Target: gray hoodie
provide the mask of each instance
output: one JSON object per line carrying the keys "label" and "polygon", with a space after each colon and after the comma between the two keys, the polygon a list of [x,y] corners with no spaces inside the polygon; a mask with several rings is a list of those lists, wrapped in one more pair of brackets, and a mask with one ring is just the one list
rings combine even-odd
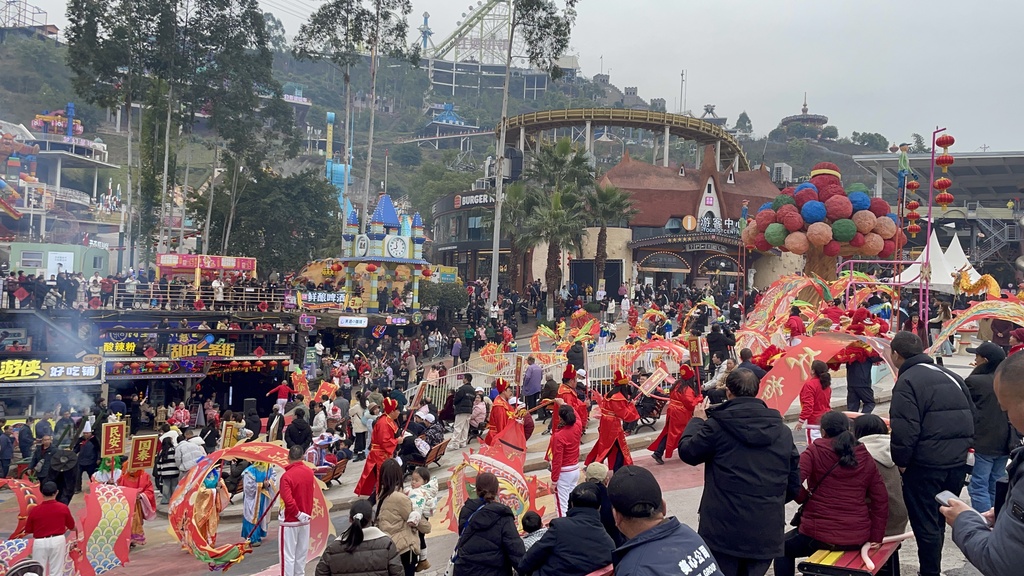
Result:
{"label": "gray hoodie", "polygon": [[867,449],[874,460],[885,485],[888,494],[889,512],[885,534],[887,536],[902,534],[907,531],[908,513],[903,497],[901,474],[892,459],[891,452],[890,436],[886,434],[866,435],[859,440]]}

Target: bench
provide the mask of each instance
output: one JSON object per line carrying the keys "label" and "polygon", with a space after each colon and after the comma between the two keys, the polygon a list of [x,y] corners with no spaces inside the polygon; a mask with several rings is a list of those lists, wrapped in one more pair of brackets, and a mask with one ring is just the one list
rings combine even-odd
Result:
{"label": "bench", "polygon": [[875,565],[874,569],[868,569],[862,558],[860,550],[848,551],[840,551],[818,550],[805,561],[798,564],[798,571],[805,576],[875,576],[901,546],[901,542],[890,542],[883,544],[876,550],[869,554],[871,560]]}
{"label": "bench", "polygon": [[656,400],[647,413],[641,416],[637,422],[634,432],[638,432],[644,428],[648,428],[653,432],[657,423],[661,416],[667,403],[662,400]]}
{"label": "bench", "polygon": [[445,455],[446,449],[451,439],[445,439],[443,442],[431,448],[427,455],[424,458],[424,466],[428,466],[433,463],[440,467],[440,459]]}

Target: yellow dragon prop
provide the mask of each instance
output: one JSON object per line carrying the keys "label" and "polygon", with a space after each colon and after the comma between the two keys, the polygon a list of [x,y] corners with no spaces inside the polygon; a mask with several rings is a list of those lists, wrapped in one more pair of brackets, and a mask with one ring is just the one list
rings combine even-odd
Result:
{"label": "yellow dragon prop", "polygon": [[988,299],[999,299],[1001,295],[1001,291],[998,283],[992,276],[987,274],[983,275],[975,282],[971,284],[966,265],[951,275],[953,278],[953,287],[956,294],[964,293],[970,295],[974,295],[987,294]]}

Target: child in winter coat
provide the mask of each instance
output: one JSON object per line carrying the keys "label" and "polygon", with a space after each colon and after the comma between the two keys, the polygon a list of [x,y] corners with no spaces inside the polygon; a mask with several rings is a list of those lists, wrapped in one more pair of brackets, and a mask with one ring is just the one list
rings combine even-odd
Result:
{"label": "child in winter coat", "polygon": [[[416,468],[411,475],[410,486],[405,492],[412,502],[413,510],[408,519],[409,526],[418,526],[421,520],[427,520],[434,514],[437,500],[438,487],[436,478],[432,478],[429,469],[421,466]],[[419,563],[417,567],[417,571],[427,570],[431,566],[427,560],[424,534],[420,532],[420,541]]]}

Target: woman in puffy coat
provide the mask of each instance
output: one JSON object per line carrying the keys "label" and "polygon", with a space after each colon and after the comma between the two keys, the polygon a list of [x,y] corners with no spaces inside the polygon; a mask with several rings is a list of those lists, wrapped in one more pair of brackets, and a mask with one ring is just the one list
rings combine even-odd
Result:
{"label": "woman in puffy coat", "polygon": [[398,550],[391,538],[381,530],[373,525],[373,508],[368,500],[357,500],[350,510],[350,526],[341,536],[328,545],[316,567],[315,576],[339,576],[343,575],[366,576],[403,576],[404,571]]}
{"label": "woman in puffy coat", "polygon": [[776,576],[794,576],[796,559],[808,556],[817,550],[856,550],[866,543],[879,544],[884,537],[888,516],[888,496],[885,485],[871,455],[863,444],[858,443],[850,429],[850,420],[841,412],[827,412],[821,419],[822,438],[815,440],[800,457],[800,468],[803,487],[796,500],[802,504],[802,517],[798,527],[786,534],[785,556],[774,560],[774,572]]}
{"label": "woman in puffy coat", "polygon": [[500,486],[495,475],[486,471],[477,476],[475,485],[478,498],[467,500],[459,513],[459,539],[456,545],[457,558],[454,565],[453,576],[511,576],[514,568],[522,562],[525,552],[525,547],[519,535],[512,510],[507,506],[496,501]]}
{"label": "woman in puffy coat", "polygon": [[390,536],[400,556],[400,560],[406,576],[414,576],[420,550],[419,533],[429,533],[431,527],[428,521],[422,518],[416,526],[409,526],[408,521],[413,511],[412,500],[403,492],[403,474],[401,465],[394,458],[383,461],[380,470],[376,492],[377,504],[376,517],[377,527]]}
{"label": "woman in puffy coat", "polygon": [[831,377],[828,366],[824,361],[816,360],[811,363],[812,376],[803,384],[800,393],[800,399],[801,409],[798,422],[795,427],[796,430],[807,429],[806,435],[808,445],[820,437],[819,428],[820,420],[824,414],[831,410]]}

